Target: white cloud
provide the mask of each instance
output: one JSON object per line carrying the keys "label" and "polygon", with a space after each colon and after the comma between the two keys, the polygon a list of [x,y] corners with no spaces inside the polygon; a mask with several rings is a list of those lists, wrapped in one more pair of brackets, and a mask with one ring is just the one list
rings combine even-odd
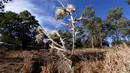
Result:
{"label": "white cloud", "polygon": [[[62,27],[62,25],[63,21],[61,20],[62,21],[57,21],[56,22],[55,17],[53,17],[55,13],[54,13],[57,6],[56,7],[56,2],[53,0],[38,0],[42,3],[39,3],[43,5],[38,5],[34,3],[30,0],[13,0],[13,1],[7,4],[6,3],[5,10],[6,11],[12,11],[18,13],[23,12],[21,11],[28,10],[32,15],[36,16],[36,18],[43,27],[46,25],[48,25],[52,26],[56,28],[58,28]],[[49,30],[51,28],[45,28]]]}
{"label": "white cloud", "polygon": [[[37,9],[35,5],[30,2],[30,0],[13,0],[13,1],[7,4],[6,3],[5,10],[8,11],[12,11],[18,13],[23,12],[21,11],[27,10],[33,14],[36,14],[33,12],[38,11],[39,11],[38,7]],[[40,12],[41,12],[41,11],[40,10]]]}

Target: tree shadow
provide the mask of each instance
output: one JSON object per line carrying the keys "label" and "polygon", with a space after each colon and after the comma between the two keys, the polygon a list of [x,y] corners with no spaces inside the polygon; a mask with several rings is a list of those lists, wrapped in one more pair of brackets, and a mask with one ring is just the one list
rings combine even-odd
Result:
{"label": "tree shadow", "polygon": [[73,64],[73,65],[82,61],[92,61],[90,62],[95,61],[100,61],[105,59],[105,53],[107,52],[88,52],[84,53],[76,55],[73,55],[69,58],[72,60]]}

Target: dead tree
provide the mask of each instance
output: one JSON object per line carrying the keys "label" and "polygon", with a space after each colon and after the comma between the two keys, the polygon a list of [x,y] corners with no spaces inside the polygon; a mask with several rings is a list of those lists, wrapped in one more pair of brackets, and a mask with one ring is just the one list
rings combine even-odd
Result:
{"label": "dead tree", "polygon": [[73,13],[76,12],[76,8],[71,4],[67,4],[67,6],[65,7],[62,2],[58,1],[61,3],[62,7],[58,8],[57,7],[56,14],[56,20],[62,19],[63,17],[68,16],[70,17],[69,21],[72,22],[68,25],[69,27],[72,32],[72,37],[73,35],[72,42],[73,40],[72,53],[75,47],[75,38],[78,33],[78,29],[76,29],[76,23],[79,22],[87,22],[87,19],[83,18],[82,19],[82,15],[80,18],[75,18],[73,17]]}
{"label": "dead tree", "polygon": [[[43,29],[42,29],[40,25],[38,27],[37,25],[37,30],[38,34],[36,36],[36,40],[38,43],[42,42],[43,38],[44,40],[44,35],[46,35],[48,39],[46,40],[51,41],[51,44],[49,45],[52,50],[52,51],[49,52],[52,52],[53,55],[53,52],[56,58],[57,57],[58,57],[57,61],[54,62],[56,66],[57,71],[60,73],[72,73],[73,72],[72,65],[72,61],[65,56],[64,53],[65,52],[67,52],[67,48],[66,50],[64,42],[59,33],[57,30],[51,32],[50,34],[48,33]],[[45,70],[42,72],[47,71],[47,67],[43,66],[42,65],[42,70]],[[58,38],[60,40],[61,44],[58,43],[54,40]],[[54,53],[53,50],[56,50],[56,52]]]}
{"label": "dead tree", "polygon": [[[67,52],[67,50],[65,46],[65,44],[62,38],[57,30],[53,31],[50,33],[49,34],[46,30],[42,29],[43,28],[39,25],[37,25],[36,29],[37,33],[36,38],[35,36],[37,42],[39,43],[44,42],[42,41],[46,38],[43,36],[45,36],[48,38],[45,40],[50,41],[51,41],[51,45],[50,43],[49,45],[52,50],[51,52],[56,56],[58,56],[57,62],[56,60],[55,63],[57,69],[59,73],[73,73],[72,65],[72,61],[65,56],[64,52]],[[63,2],[60,2],[62,6],[62,7],[57,9],[56,12],[56,20],[58,20],[66,16],[67,15],[71,18],[68,20],[72,23],[69,25],[70,29],[71,31],[72,29],[73,40],[72,53],[75,47],[75,36],[77,35],[78,31],[76,28],[76,22],[80,22],[85,20],[82,18],[83,17],[77,18],[77,19],[73,17],[73,12],[77,11],[76,10],[76,8],[71,4],[67,4],[66,8],[62,3]],[[54,40],[58,38],[60,40],[61,44],[60,44]],[[44,71],[42,72],[47,71],[47,69],[44,65],[42,68]],[[55,54],[53,51],[53,50],[56,50]]]}

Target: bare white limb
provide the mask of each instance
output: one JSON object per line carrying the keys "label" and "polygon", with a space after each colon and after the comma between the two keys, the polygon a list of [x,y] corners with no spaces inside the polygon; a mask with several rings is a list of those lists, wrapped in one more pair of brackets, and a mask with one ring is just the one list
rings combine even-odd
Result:
{"label": "bare white limb", "polygon": [[[73,43],[72,50],[73,51],[75,47],[75,37],[78,32],[76,31],[75,30],[75,24],[76,22],[74,18],[72,13],[76,11],[76,8],[71,4],[67,4],[67,7],[64,7],[64,4],[63,7],[64,8],[58,9],[56,11],[56,19],[60,19],[63,18],[67,13],[70,17],[71,26],[70,24],[71,27],[70,27],[72,31],[73,38],[71,39],[73,39]],[[64,43],[62,39],[60,39],[63,46],[65,49]],[[61,1],[58,1],[62,4],[63,4]]]}
{"label": "bare white limb", "polygon": [[60,40],[62,44],[64,50],[66,50],[65,45],[65,44],[62,38],[58,32],[57,30],[56,33],[58,36],[59,38],[60,36]]}
{"label": "bare white limb", "polygon": [[72,13],[70,13],[71,15],[70,14],[72,28],[73,28],[72,32],[73,38],[72,37],[73,41],[72,51],[72,53],[75,47],[75,25],[74,16],[73,18]]}
{"label": "bare white limb", "polygon": [[76,35],[79,33],[78,30],[78,28],[75,32],[75,36]]}
{"label": "bare white limb", "polygon": [[[66,48],[60,45],[51,38],[48,34],[48,33],[45,32],[45,33],[49,39],[47,40],[49,40],[54,44],[60,47],[61,48],[66,50]],[[57,31],[58,36],[60,36],[59,33]],[[60,37],[60,38],[61,38],[62,37]]]}
{"label": "bare white limb", "polygon": [[[64,50],[65,52],[66,48],[65,49],[64,42],[63,42],[63,39],[60,37],[60,34],[58,32],[56,32],[56,35],[61,38],[60,38],[62,45],[59,45],[57,42],[55,42],[45,30],[41,28],[40,24],[39,26],[37,26],[36,30],[37,30],[38,34],[36,35],[36,41],[39,43],[43,41],[44,37],[45,34],[48,37],[48,40],[50,40],[52,42],[52,44],[54,44],[54,46],[50,46],[52,48],[52,47],[59,50]],[[58,46],[58,47],[55,47]],[[57,45],[55,46],[55,45]],[[58,48],[59,47],[59,48]]]}
{"label": "bare white limb", "polygon": [[66,52],[66,50],[62,49],[57,47],[52,44],[50,45],[49,46],[53,49],[57,49],[57,50]]}

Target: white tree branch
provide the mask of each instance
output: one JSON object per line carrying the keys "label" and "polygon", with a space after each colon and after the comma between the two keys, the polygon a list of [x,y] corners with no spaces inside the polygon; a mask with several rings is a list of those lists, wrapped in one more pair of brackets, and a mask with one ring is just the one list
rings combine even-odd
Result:
{"label": "white tree branch", "polygon": [[[50,35],[46,32],[47,31],[41,28],[41,26],[39,25],[37,26],[37,32],[38,32],[38,35],[35,36],[38,36],[38,38],[36,38],[36,40],[37,42],[42,41],[42,39],[43,37],[40,37],[41,35],[39,35],[39,34],[43,34],[42,36],[44,36],[44,34],[48,37],[48,40],[50,40],[52,42],[52,44],[55,44],[53,46],[52,45],[49,47],[54,48],[58,50],[63,50],[63,51],[66,51],[66,49],[64,45],[64,42],[60,35],[57,31],[56,34],[57,36],[60,37],[60,41],[61,41],[62,45],[60,45],[51,38]],[[58,47],[60,47],[59,49]],[[55,46],[58,46],[58,47]],[[44,33],[44,34],[43,34]]]}

